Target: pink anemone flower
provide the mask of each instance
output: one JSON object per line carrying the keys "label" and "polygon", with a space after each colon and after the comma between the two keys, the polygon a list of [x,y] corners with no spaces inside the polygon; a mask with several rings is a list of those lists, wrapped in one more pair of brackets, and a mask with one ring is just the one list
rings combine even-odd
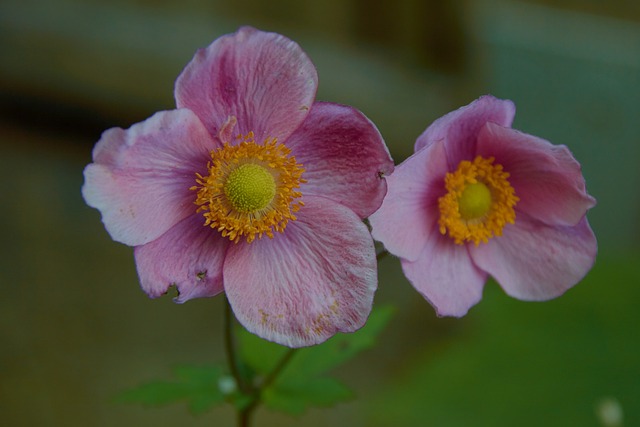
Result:
{"label": "pink anemone flower", "polygon": [[286,346],[297,347],[320,343],[339,331],[348,333],[361,327],[369,315],[377,282],[377,265],[373,240],[363,220],[379,207],[386,192],[386,182],[380,177],[393,171],[393,162],[377,128],[360,112],[348,106],[314,101],[318,78],[313,64],[296,43],[282,36],[245,27],[199,50],[177,79],[175,87],[176,110],[160,112],[126,130],[118,128],[107,130],[93,149],[93,162],[86,167],[83,195],[87,203],[101,212],[103,222],[112,239],[133,247],[141,287],[152,298],[159,297],[175,286],[179,294],[174,301],[181,303],[193,298],[214,296],[224,291],[238,320],[252,333]]}
{"label": "pink anemone flower", "polygon": [[486,276],[491,275],[510,296],[523,300],[546,300],[559,296],[582,279],[593,265],[597,249],[596,239],[586,219],[586,211],[595,205],[595,201],[586,191],[580,165],[565,146],[554,146],[545,140],[511,129],[516,107],[511,101],[486,96],[435,121],[417,140],[414,154],[396,168],[395,172],[387,178],[388,192],[381,207],[370,219],[374,238],[382,242],[390,253],[400,257],[403,270],[410,282],[434,307],[440,316],[462,316],[481,299]]}

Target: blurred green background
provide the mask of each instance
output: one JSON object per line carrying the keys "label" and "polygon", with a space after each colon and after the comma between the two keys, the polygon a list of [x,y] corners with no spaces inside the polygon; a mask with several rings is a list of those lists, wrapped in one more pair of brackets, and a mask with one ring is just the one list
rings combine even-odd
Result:
{"label": "blurred green background", "polygon": [[357,393],[358,399],[332,408],[311,410],[296,420],[260,408],[255,426],[615,426],[602,420],[603,404],[623,409],[625,427],[640,425],[639,309],[640,279],[640,3],[634,0],[601,1],[415,0],[238,1],[197,0],[1,0],[0,7],[0,175],[2,202],[0,213],[0,424],[7,426],[232,426],[233,412],[227,406],[194,418],[182,404],[158,409],[112,403],[114,394],[151,379],[168,377],[175,364],[221,362],[222,298],[198,300],[179,306],[167,298],[151,301],[139,290],[131,249],[110,240],[96,211],[86,207],[81,197],[82,171],[101,132],[111,126],[128,127],[159,110],[173,108],[173,81],[197,49],[244,24],[279,32],[299,42],[317,66],[320,78],[318,99],[355,105],[378,125],[398,164],[411,153],[414,140],[432,120],[486,93],[515,101],[518,109],[514,127],[570,147],[583,166],[588,189],[599,201],[588,216],[600,242],[596,266],[583,282],[561,298],[547,303],[524,303],[506,297],[494,282],[486,286],[484,300],[463,319],[440,319],[401,275],[398,261],[389,256],[382,261],[376,305],[395,305],[398,312],[375,348],[335,373]]}

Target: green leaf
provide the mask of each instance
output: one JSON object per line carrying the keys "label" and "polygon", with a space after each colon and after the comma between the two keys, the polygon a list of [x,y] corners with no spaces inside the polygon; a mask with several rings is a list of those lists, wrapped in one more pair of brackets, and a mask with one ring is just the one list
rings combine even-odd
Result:
{"label": "green leaf", "polygon": [[177,381],[153,381],[123,392],[116,396],[117,401],[125,403],[139,403],[152,406],[160,406],[181,401],[186,401],[191,411],[195,414],[199,414],[224,401],[225,397],[219,386],[219,382],[223,375],[223,370],[217,366],[203,367],[185,366],[176,367],[174,371]]}
{"label": "green leaf", "polygon": [[332,378],[322,377],[304,381],[292,382],[288,382],[266,390],[263,394],[263,400],[266,406],[273,410],[281,411],[293,415],[299,415],[305,411],[308,407],[313,406],[325,407],[352,398],[353,394],[348,388],[338,381]]}
{"label": "green leaf", "polygon": [[239,344],[239,355],[243,363],[259,374],[265,375],[270,372],[273,368],[288,350],[288,348],[265,340],[249,332],[243,328],[237,328],[236,333]]}

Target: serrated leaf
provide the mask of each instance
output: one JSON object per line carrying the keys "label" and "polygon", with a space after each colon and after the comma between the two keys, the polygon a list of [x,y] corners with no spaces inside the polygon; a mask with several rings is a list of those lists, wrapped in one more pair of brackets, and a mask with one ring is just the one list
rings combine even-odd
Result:
{"label": "serrated leaf", "polygon": [[352,398],[353,394],[348,388],[338,381],[332,378],[324,377],[319,377],[309,380],[294,382],[288,382],[265,390],[262,397],[266,406],[273,410],[281,411],[293,415],[299,415],[311,406],[327,407],[339,402]]}
{"label": "serrated leaf", "polygon": [[170,381],[153,381],[123,392],[116,397],[117,401],[125,403],[139,403],[152,406],[160,406],[181,401],[186,401],[191,411],[195,414],[199,414],[224,401],[225,397],[219,387],[219,382],[224,370],[217,366],[203,367],[185,366],[176,367],[173,372],[178,380]]}

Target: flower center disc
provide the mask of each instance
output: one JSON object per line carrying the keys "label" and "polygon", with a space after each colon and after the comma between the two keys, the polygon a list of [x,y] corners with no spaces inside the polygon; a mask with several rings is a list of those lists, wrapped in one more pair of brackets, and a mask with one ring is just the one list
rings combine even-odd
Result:
{"label": "flower center disc", "polygon": [[461,161],[456,171],[445,175],[445,188],[448,193],[438,199],[440,213],[439,224],[441,233],[450,237],[458,244],[473,241],[477,246],[481,242],[487,243],[490,238],[502,235],[502,230],[506,223],[515,223],[515,212],[514,207],[519,200],[508,180],[509,174],[503,170],[502,165],[494,164],[494,158],[486,159],[478,155],[473,161]]}
{"label": "flower center disc", "polygon": [[255,144],[253,132],[245,136],[238,136],[241,142],[235,145],[225,144],[222,148],[211,151],[211,159],[207,167],[209,173],[205,176],[196,173],[196,185],[190,188],[197,192],[195,203],[198,207],[196,212],[202,212],[205,219],[204,225],[215,229],[235,243],[244,237],[249,244],[257,237],[267,236],[273,239],[274,231],[283,232],[288,222],[298,219],[294,214],[305,204],[298,199],[303,195],[297,189],[306,181],[301,176],[305,169],[290,155],[290,150],[273,138],[269,138],[262,144]]}
{"label": "flower center disc", "polygon": [[276,186],[275,181],[271,173],[261,166],[256,164],[248,163],[240,166],[233,170],[229,175],[224,186],[224,191],[231,205],[239,212],[248,213],[263,209],[268,206],[273,199],[276,193]]}
{"label": "flower center disc", "polygon": [[468,184],[462,193],[458,201],[459,205],[459,211],[462,219],[469,220],[480,218],[482,217],[490,210],[492,201],[490,189],[482,182],[475,182],[477,183]]}

